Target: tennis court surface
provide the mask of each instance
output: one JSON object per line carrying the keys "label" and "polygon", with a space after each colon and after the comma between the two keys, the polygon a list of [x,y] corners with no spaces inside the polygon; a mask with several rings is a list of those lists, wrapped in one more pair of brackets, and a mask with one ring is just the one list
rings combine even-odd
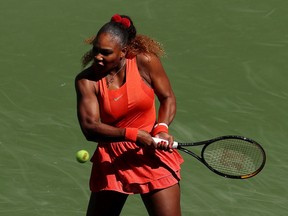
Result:
{"label": "tennis court surface", "polygon": [[[182,170],[182,210],[184,216],[196,215],[201,216],[286,216],[288,209],[287,191],[288,166],[287,151],[288,111],[287,61],[288,31],[287,27],[288,13],[288,0],[243,0],[235,1],[217,0],[181,0],[177,1],[151,0],[96,1],[57,0],[10,0],[0,2],[0,24],[1,28],[0,41],[0,69],[1,73],[0,86],[0,216],[74,216],[85,215],[89,194],[88,185],[91,163],[79,164],[75,159],[75,153],[82,148],[92,153],[96,144],[87,142],[81,133],[76,117],[74,77],[81,69],[80,59],[88,47],[82,43],[84,39],[96,33],[99,27],[107,21],[115,13],[126,14],[132,17],[139,32],[151,36],[164,44],[167,55],[162,61],[171,81],[178,101],[178,112],[170,131],[178,141],[200,141],[224,135],[242,135],[254,139],[263,145],[267,154],[267,164],[263,171],[254,178],[246,180],[236,180],[226,179],[214,174],[193,158],[182,154],[185,160]],[[147,215],[139,195],[129,197],[121,215],[128,216],[143,216]]]}

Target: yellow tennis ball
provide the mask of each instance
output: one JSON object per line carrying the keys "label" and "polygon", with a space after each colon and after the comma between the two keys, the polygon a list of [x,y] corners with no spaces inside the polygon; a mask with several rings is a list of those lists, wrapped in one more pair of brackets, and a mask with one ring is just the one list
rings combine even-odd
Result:
{"label": "yellow tennis ball", "polygon": [[85,150],[81,150],[76,153],[76,158],[79,163],[84,163],[88,161],[89,159],[89,153]]}

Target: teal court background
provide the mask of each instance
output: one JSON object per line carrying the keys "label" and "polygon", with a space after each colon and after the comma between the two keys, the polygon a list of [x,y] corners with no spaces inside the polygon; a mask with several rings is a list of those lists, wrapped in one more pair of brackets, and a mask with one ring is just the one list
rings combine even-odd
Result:
{"label": "teal court background", "polygon": [[[263,145],[267,152],[267,164],[262,173],[251,179],[242,181],[225,179],[214,174],[192,158],[183,155],[185,162],[182,167],[182,208],[184,216],[238,216],[242,215],[257,216],[283,216],[287,214],[288,207],[287,194],[288,163],[287,154],[287,130],[288,89],[287,85],[288,31],[287,27],[288,13],[288,0],[180,0],[176,1],[160,0],[107,0],[103,1],[91,0],[80,1],[76,0],[10,0],[0,2],[0,71],[1,75],[0,88],[0,215],[7,216],[53,216],[72,216],[85,215],[89,195],[88,182],[91,164],[78,164],[75,159],[75,153],[80,149],[87,149],[91,154],[97,144],[87,142],[82,135],[76,119],[75,106],[74,77],[81,69],[80,60],[83,53],[89,49],[82,41],[93,34],[115,13],[128,14],[133,18],[140,34],[146,34],[163,43],[167,54],[163,61],[164,66],[171,80],[178,102],[178,112],[170,130],[178,141],[202,140],[229,134],[242,135],[255,139]],[[147,215],[139,195],[130,196],[123,210],[122,216]]]}

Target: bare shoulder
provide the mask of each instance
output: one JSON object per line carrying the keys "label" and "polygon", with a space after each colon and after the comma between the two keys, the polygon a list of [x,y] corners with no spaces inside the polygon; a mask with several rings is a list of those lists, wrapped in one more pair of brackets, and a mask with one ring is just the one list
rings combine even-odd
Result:
{"label": "bare shoulder", "polygon": [[156,55],[147,53],[148,54],[144,53],[142,53],[137,55],[137,62],[140,67],[144,67],[144,68],[153,66],[156,63],[160,63],[160,60]]}
{"label": "bare shoulder", "polygon": [[77,74],[75,78],[75,82],[87,79],[88,80],[94,79],[93,78],[93,71],[91,67],[85,69],[84,70]]}
{"label": "bare shoulder", "polygon": [[93,73],[93,71],[91,68],[87,68],[78,74],[75,78],[75,87],[77,92],[79,93],[86,94],[89,92],[98,92],[98,88],[97,81],[100,79],[97,79]]}
{"label": "bare shoulder", "polygon": [[139,71],[139,72],[142,77],[147,83],[151,85],[152,84],[152,80],[153,74],[156,74],[154,73],[160,70],[158,69],[163,67],[162,66],[160,59],[156,56],[157,55],[151,54],[142,53],[137,55],[137,63]]}

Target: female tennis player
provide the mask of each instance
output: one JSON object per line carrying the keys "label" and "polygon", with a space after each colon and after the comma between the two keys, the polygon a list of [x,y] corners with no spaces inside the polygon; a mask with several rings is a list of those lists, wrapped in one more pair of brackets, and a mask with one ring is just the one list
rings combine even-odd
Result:
{"label": "female tennis player", "polygon": [[[176,109],[175,97],[168,78],[161,63],[160,58],[163,53],[162,47],[155,41],[146,36],[138,35],[130,17],[116,14],[98,32],[95,36],[86,41],[93,47],[83,57],[83,65],[85,69],[76,77],[75,84],[77,95],[77,110],[80,127],[87,140],[99,143],[91,160],[93,164],[91,173],[90,182],[91,195],[87,212],[87,216],[98,215],[108,216],[119,215],[129,194],[140,194],[150,216],[181,216],[179,183],[180,177],[180,166],[183,160],[177,150],[172,150],[173,137],[167,130],[175,115]],[[168,144],[154,142],[152,136],[168,140]],[[155,94],[160,104],[157,114],[155,106]]]}

